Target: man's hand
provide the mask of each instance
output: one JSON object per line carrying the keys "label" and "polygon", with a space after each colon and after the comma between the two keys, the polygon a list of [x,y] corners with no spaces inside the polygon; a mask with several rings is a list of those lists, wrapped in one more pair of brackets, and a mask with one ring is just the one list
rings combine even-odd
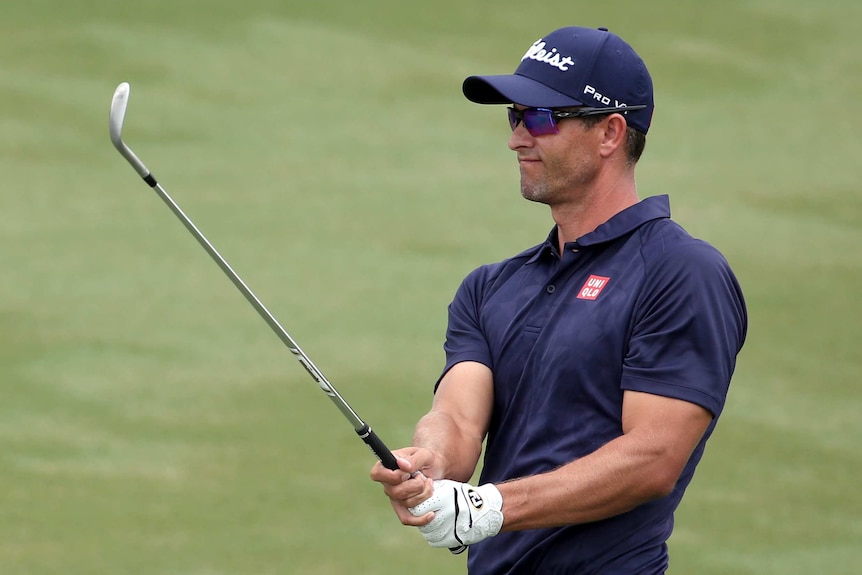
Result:
{"label": "man's hand", "polygon": [[502,497],[497,487],[490,483],[478,487],[449,480],[436,480],[432,483],[434,488],[432,496],[409,510],[416,518],[433,511],[434,517],[430,522],[418,528],[432,547],[455,547],[473,544],[499,533],[503,523]]}
{"label": "man's hand", "polygon": [[371,469],[371,479],[380,483],[400,521],[407,526],[420,526],[426,524],[431,518],[429,513],[427,517],[418,517],[411,514],[407,509],[417,505],[433,495],[433,485],[432,480],[426,478],[426,473],[433,472],[433,465],[434,455],[430,451],[411,447],[393,451],[399,466],[399,470],[390,470],[384,467],[378,460]]}

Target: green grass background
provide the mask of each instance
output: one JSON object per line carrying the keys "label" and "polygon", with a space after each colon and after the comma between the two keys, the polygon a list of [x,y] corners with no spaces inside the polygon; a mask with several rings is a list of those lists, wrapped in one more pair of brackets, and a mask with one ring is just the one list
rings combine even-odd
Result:
{"label": "green grass background", "polygon": [[471,73],[509,73],[532,41],[561,25],[608,26],[629,40],[649,63],[656,86],[657,111],[638,175],[641,196],[670,193],[675,219],[725,252],[746,291],[752,322],[725,413],[680,511],[671,544],[671,574],[849,574],[862,572],[862,391],[862,303],[862,118],[856,102],[862,89],[862,5],[857,0],[615,1],[596,3],[438,0],[424,3],[388,1],[29,0],[2,4],[0,19],[0,574],[194,574],[463,573],[464,558],[428,548],[417,532],[399,526],[378,487],[366,478],[373,459],[339,414],[208,257],[110,145],[106,128],[111,94],[120,80],[132,83],[124,137],[354,407],[393,448],[408,443],[415,420],[427,409],[440,366],[447,305],[463,275],[481,263],[500,260],[542,240],[551,224],[547,210],[521,200],[502,109],[472,105],[460,95],[460,81]]}

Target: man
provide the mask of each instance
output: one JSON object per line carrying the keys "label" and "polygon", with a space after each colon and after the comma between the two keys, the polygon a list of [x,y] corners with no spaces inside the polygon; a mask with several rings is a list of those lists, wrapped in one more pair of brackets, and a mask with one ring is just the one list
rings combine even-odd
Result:
{"label": "man", "polygon": [[[468,569],[471,574],[662,574],[668,567],[667,541],[673,528],[673,516],[719,417],[748,324],[742,292],[726,260],[711,245],[691,237],[671,219],[666,195],[638,200],[634,173],[653,114],[653,83],[641,58],[620,38],[604,29],[569,27],[552,32],[527,49],[514,75],[468,77],[462,88],[468,100],[484,104],[509,104],[510,147],[518,156],[523,197],[549,206],[555,224],[546,241],[508,260],[476,269],[462,283],[449,309],[445,367],[430,412],[417,423],[412,446],[395,452],[401,470],[391,471],[376,463],[370,477],[381,483],[402,523],[418,528],[433,547],[470,547]],[[486,438],[486,451],[478,488],[467,484],[474,473]]]}

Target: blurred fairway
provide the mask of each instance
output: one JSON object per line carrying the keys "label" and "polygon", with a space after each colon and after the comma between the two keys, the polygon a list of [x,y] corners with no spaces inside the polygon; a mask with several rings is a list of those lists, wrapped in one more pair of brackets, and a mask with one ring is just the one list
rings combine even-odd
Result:
{"label": "blurred fairway", "polygon": [[522,201],[502,109],[469,104],[460,94],[460,82],[471,73],[509,73],[530,42],[561,25],[608,26],[633,44],[653,71],[658,108],[638,177],[641,196],[670,193],[675,219],[725,252],[737,272],[750,304],[751,327],[722,420],[680,511],[671,545],[671,573],[785,575],[862,573],[862,390],[862,188],[862,114],[854,103],[862,89],[862,5],[856,0],[763,0],[722,2],[612,1],[594,7],[553,0],[531,5],[510,1],[409,3],[383,0],[295,2],[29,0],[0,7],[0,279],[0,574],[173,574],[177,575],[463,573],[464,558],[429,549],[420,535],[399,525],[377,486],[366,479],[373,458],[319,389],[168,210],[114,151],[106,133],[111,94],[121,80],[133,86],[124,138],[347,399],[393,449],[409,442],[414,421],[427,409],[440,367],[447,306],[461,278],[478,264],[500,260],[542,240],[552,224],[545,208]]}

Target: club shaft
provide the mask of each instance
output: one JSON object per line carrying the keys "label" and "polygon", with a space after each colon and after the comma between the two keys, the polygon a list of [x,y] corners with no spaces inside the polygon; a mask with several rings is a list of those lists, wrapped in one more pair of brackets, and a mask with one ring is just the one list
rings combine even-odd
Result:
{"label": "club shaft", "polygon": [[[297,344],[289,334],[222,256],[153,176],[150,172],[144,179],[157,193],[232,282],[298,360],[354,427],[355,431],[377,456],[385,467],[392,470],[398,469],[397,461],[391,452],[373,431],[356,413]],[[460,554],[465,550],[466,546],[449,548],[451,553]]]}
{"label": "club shaft", "polygon": [[216,263],[306,370],[351,424],[358,435],[372,450],[386,467],[393,470],[398,468],[394,456],[373,431],[358,415],[299,346],[286,330],[253,292],[219,252],[154,177],[149,172],[144,179],[153,189]]}
{"label": "club shaft", "polygon": [[[162,185],[156,182],[152,187],[166,204],[228,277],[247,300],[306,369],[328,395],[339,397],[337,393],[320,371],[301,349],[289,334],[212,244],[203,234],[166,191]],[[339,406],[344,414],[355,428],[361,427],[363,423],[359,416],[342,400]]]}

